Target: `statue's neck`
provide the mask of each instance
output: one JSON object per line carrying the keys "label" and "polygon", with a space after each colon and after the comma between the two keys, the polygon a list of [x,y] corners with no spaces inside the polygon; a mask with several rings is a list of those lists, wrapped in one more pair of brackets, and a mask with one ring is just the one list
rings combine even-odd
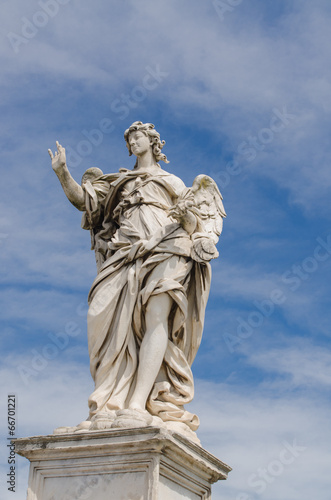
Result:
{"label": "statue's neck", "polygon": [[148,151],[142,155],[137,157],[137,164],[136,162],[135,170],[149,171],[153,171],[157,168],[159,168],[157,164],[154,156],[152,152],[152,150]]}

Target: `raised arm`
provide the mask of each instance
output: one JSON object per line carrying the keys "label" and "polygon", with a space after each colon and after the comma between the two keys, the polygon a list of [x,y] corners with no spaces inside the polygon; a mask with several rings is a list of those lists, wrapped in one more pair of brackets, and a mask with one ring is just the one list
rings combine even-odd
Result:
{"label": "raised arm", "polygon": [[85,210],[85,197],[84,192],[82,188],[73,178],[70,173],[66,164],[66,158],[65,149],[56,140],[57,151],[53,154],[49,148],[48,152],[52,161],[52,167],[54,171],[59,179],[63,189],[66,195],[69,200],[78,210],[83,211]]}

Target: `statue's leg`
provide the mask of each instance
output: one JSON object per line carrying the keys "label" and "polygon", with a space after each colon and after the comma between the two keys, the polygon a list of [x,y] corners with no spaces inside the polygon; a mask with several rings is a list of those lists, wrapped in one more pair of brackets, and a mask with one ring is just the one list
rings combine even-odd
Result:
{"label": "statue's leg", "polygon": [[168,340],[168,319],[172,304],[172,300],[166,292],[150,297],[147,305],[145,317],[146,327],[146,331],[140,347],[138,371],[137,374],[136,387],[129,404],[129,409],[145,410],[148,396],[153,386],[160,369],[166,351]]}

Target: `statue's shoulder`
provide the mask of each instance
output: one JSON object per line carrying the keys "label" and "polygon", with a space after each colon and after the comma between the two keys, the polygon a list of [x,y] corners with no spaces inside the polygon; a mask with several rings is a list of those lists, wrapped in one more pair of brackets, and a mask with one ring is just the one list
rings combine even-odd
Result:
{"label": "statue's shoulder", "polygon": [[84,173],[81,180],[81,185],[83,185],[89,182],[94,185],[94,184],[107,183],[111,183],[111,182],[119,177],[120,173],[116,173],[104,174],[102,170],[100,168],[94,167],[90,167],[92,168],[87,169]]}
{"label": "statue's shoulder", "polygon": [[180,178],[175,175],[168,172],[167,172],[161,168],[160,169],[160,176],[169,184],[173,187],[176,192],[178,196],[186,189],[185,183]]}

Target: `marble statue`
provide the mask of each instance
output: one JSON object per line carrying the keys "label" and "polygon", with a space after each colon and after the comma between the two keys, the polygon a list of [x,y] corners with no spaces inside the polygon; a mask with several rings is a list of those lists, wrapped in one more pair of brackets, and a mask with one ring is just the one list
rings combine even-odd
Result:
{"label": "marble statue", "polygon": [[90,168],[84,174],[80,186],[72,177],[66,165],[65,149],[57,142],[57,150],[54,155],[49,149],[53,168],[70,202],[83,213],[81,226],[91,232],[92,248],[95,252],[98,273],[89,293],[88,340],[91,372],[96,388],[89,398],[89,417],[76,427],[60,427],[55,432],[83,432],[111,428],[157,425],[181,433],[194,440],[199,423],[198,417],[183,408],[194,396],[194,387],[191,366],[200,344],[211,277],[210,260],[218,256],[216,245],[226,215],[219,190],[213,179],[205,175],[198,175],[189,189],[180,178],[163,170],[158,161],[168,163],[166,155],[161,152],[164,144],[153,124],[136,121],[126,130],[124,136],[129,153],[137,158],[133,170],[121,168],[117,173],[105,174],[98,168]]}

